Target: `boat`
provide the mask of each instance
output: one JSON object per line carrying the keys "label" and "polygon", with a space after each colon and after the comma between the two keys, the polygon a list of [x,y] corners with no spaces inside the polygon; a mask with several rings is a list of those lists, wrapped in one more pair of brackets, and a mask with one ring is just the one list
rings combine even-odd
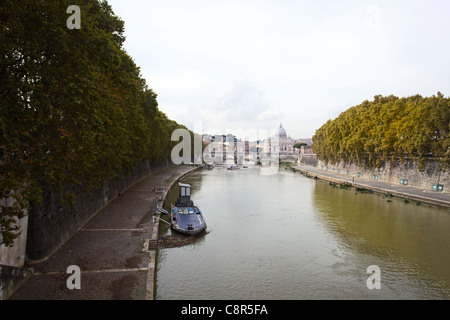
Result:
{"label": "boat", "polygon": [[188,235],[197,235],[204,231],[207,227],[205,221],[203,217],[200,209],[194,203],[190,198],[190,194],[191,186],[187,184],[179,183],[180,190],[180,194],[175,204],[171,206],[171,228],[176,231],[183,234]]}
{"label": "boat", "polygon": [[227,170],[235,170],[240,169],[240,167],[236,165],[229,165],[227,168]]}

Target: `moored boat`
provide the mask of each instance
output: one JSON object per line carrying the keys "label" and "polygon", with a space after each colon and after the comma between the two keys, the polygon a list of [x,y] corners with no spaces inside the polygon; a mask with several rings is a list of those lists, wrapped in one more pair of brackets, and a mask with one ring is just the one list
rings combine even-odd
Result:
{"label": "moored boat", "polygon": [[187,184],[179,183],[180,190],[180,194],[175,204],[171,208],[171,225],[172,229],[180,233],[188,235],[196,235],[202,232],[207,228],[206,223],[199,208],[193,202],[190,197],[190,192],[191,186]]}

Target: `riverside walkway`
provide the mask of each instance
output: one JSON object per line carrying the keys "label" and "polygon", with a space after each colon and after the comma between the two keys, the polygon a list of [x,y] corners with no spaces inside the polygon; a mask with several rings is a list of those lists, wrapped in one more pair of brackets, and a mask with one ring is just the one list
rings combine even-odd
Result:
{"label": "riverside walkway", "polygon": [[[152,300],[154,295],[154,285],[157,232],[158,220],[152,221],[157,203],[162,205],[162,200],[165,196],[168,187],[181,177],[197,168],[190,166],[172,166],[156,172],[132,186],[111,202],[88,222],[68,241],[46,261],[31,266],[34,270],[32,277],[18,290],[8,300]],[[73,272],[67,273],[69,266],[78,266],[80,271],[80,289],[74,288],[68,288],[67,282],[76,283],[71,281]],[[157,191],[162,184],[165,188],[165,192],[155,192],[153,188]]]}
{"label": "riverside walkway", "polygon": [[438,192],[419,188],[410,186],[392,184],[385,182],[360,178],[338,173],[300,164],[297,164],[292,167],[300,171],[301,173],[324,180],[331,181],[337,183],[346,183],[357,187],[366,189],[407,199],[409,199],[421,202],[450,208],[450,193]]}

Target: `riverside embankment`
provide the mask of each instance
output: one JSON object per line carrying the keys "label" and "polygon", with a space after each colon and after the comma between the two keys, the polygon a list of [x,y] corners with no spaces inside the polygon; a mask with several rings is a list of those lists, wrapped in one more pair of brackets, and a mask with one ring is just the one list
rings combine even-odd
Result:
{"label": "riverside embankment", "polygon": [[[157,229],[158,231],[157,219],[153,218],[155,210],[157,204],[161,205],[170,186],[176,181],[197,168],[190,166],[172,166],[156,172],[132,186],[111,202],[88,222],[47,260],[27,267],[32,268],[33,274],[29,280],[11,296],[9,300],[120,300],[124,299],[143,300],[152,300],[154,293],[154,283]],[[80,289],[69,289],[68,281],[73,284],[75,273],[68,273],[69,266],[78,266],[80,271],[79,278]],[[162,185],[164,190],[159,190]]]}
{"label": "riverside embankment", "polygon": [[374,180],[370,180],[358,177],[328,171],[314,167],[300,164],[297,164],[292,167],[299,171],[303,174],[336,183],[341,184],[349,184],[355,187],[367,189],[372,191],[421,202],[446,207],[450,207],[450,194],[426,189],[409,186],[391,184],[386,182]]}

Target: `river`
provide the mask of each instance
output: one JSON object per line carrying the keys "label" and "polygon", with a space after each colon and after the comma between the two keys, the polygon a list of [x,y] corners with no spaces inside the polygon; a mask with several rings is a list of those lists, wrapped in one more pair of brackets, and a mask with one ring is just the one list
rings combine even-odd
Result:
{"label": "river", "polygon": [[[450,210],[374,193],[364,193],[352,188],[344,189],[331,185],[327,182],[305,177],[282,167],[275,175],[263,175],[259,166],[230,171],[219,166],[210,171],[199,169],[182,181],[192,185],[192,198],[201,209],[208,226],[208,233],[191,244],[182,247],[161,249],[158,253],[157,280],[157,299],[168,300],[180,299],[231,300],[365,299],[450,299]],[[176,185],[169,194],[168,203],[176,197],[179,189]],[[160,235],[172,232],[164,224],[160,224]],[[380,289],[369,289],[369,285],[378,281]],[[379,273],[367,269],[377,265]]]}

